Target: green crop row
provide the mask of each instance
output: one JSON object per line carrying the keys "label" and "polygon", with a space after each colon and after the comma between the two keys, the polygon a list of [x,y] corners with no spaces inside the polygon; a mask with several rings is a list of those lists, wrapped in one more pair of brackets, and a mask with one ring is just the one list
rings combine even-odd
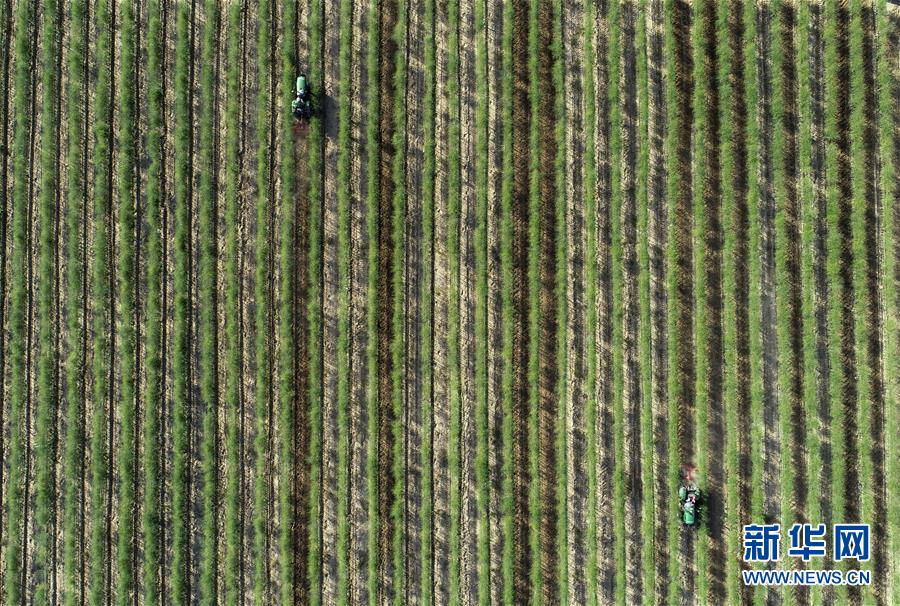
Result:
{"label": "green crop row", "polygon": [[[166,132],[165,83],[162,76],[148,79],[146,104],[147,122],[146,150],[149,161],[146,178],[146,292],[145,371],[143,440],[144,450],[144,477],[142,510],[143,544],[143,592],[147,604],[156,604],[165,589],[165,546],[163,542],[165,514],[162,505],[162,497],[165,491],[164,467],[162,453],[164,417],[164,340],[166,311],[164,307],[165,246],[163,236],[166,232],[163,210],[166,198],[166,173],[165,142]],[[158,0],[151,0],[148,9],[148,26],[147,71],[152,74],[164,74],[165,57],[163,41],[165,26],[161,18],[162,5]]]}
{"label": "green crop row", "polygon": [[224,517],[223,602],[226,606],[238,606],[244,602],[244,581],[242,577],[244,556],[243,519],[244,435],[242,431],[243,401],[242,298],[243,293],[241,269],[241,203],[240,184],[243,156],[241,152],[241,102],[243,92],[241,86],[241,65],[244,42],[242,38],[242,6],[236,2],[227,8],[225,77],[226,103],[224,116],[225,136],[224,228],[226,240],[224,267],[224,277],[226,286],[224,303],[225,331],[223,342],[225,371],[222,393],[225,415],[225,458]]}
{"label": "green crop row", "polygon": [[118,270],[118,297],[119,303],[118,332],[120,351],[116,357],[119,361],[118,369],[120,377],[119,412],[121,441],[117,457],[119,483],[118,506],[118,527],[116,595],[116,603],[120,606],[128,605],[137,586],[137,497],[138,491],[137,456],[139,356],[136,328],[139,323],[137,310],[136,241],[136,226],[141,217],[136,217],[137,163],[137,127],[136,121],[137,87],[137,50],[136,40],[137,26],[134,8],[131,3],[122,3],[119,15],[120,36],[119,75],[118,157],[118,230],[119,238],[115,259]]}
{"label": "green crop row", "polygon": [[112,270],[113,232],[113,133],[114,97],[113,93],[114,45],[114,0],[108,0],[97,5],[98,34],[96,45],[97,77],[95,90],[96,108],[93,126],[94,143],[93,156],[93,189],[92,310],[94,335],[93,340],[93,397],[91,451],[90,563],[88,604],[98,606],[108,603],[112,586],[108,565],[111,556],[113,491],[111,471],[114,386],[111,380],[114,355],[114,278]]}
{"label": "green crop row", "polygon": [[41,175],[40,188],[38,270],[38,379],[35,418],[35,475],[36,493],[35,516],[35,581],[34,598],[39,603],[49,600],[56,578],[56,555],[54,531],[57,519],[56,502],[56,456],[58,445],[57,434],[59,343],[54,324],[54,316],[59,299],[56,295],[58,210],[59,156],[60,73],[58,69],[61,58],[59,35],[61,20],[61,6],[57,1],[52,0],[44,4],[42,16],[41,58],[42,68],[41,149],[40,153]]}
{"label": "green crop row", "polygon": [[260,22],[257,33],[257,64],[258,84],[256,105],[256,230],[254,247],[256,260],[254,289],[255,307],[255,341],[254,348],[255,370],[255,413],[253,500],[252,527],[253,544],[252,597],[258,604],[270,601],[269,521],[271,494],[269,444],[271,425],[270,411],[273,397],[273,363],[270,345],[274,336],[272,332],[271,251],[272,226],[271,211],[273,182],[273,174],[271,110],[275,102],[273,98],[274,80],[273,69],[275,37],[272,0],[261,0],[258,7]]}
{"label": "green crop row", "polygon": [[[84,545],[81,539],[85,531],[84,503],[87,497],[84,487],[85,476],[87,375],[86,369],[88,322],[86,305],[87,277],[87,216],[88,210],[86,134],[88,130],[87,99],[86,95],[88,66],[87,47],[87,6],[84,0],[74,0],[70,5],[69,20],[70,38],[67,58],[68,78],[66,89],[67,117],[67,186],[65,226],[69,237],[66,249],[66,282],[67,350],[65,366],[66,428],[64,443],[62,486],[63,495],[61,528],[63,533],[62,604],[72,606],[83,603],[85,589],[81,583],[85,565]],[[153,554],[149,541],[145,553],[145,561],[149,561]]]}

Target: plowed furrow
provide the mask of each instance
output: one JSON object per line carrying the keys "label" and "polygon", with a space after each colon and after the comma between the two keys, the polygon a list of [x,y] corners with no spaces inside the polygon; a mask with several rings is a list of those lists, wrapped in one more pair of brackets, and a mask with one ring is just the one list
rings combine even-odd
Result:
{"label": "plowed furrow", "polygon": [[563,43],[566,122],[565,156],[566,180],[567,264],[566,297],[568,310],[566,332],[567,350],[566,402],[567,486],[567,565],[569,572],[569,600],[574,603],[586,603],[588,589],[586,571],[588,544],[587,530],[588,490],[586,421],[587,417],[587,354],[585,274],[586,225],[584,211],[583,157],[585,150],[583,116],[583,18],[580,4],[566,2],[563,6]]}
{"label": "plowed furrow", "polygon": [[[673,78],[675,109],[674,156],[676,180],[673,223],[674,286],[673,309],[675,326],[673,350],[674,360],[674,397],[677,416],[678,459],[681,465],[692,465],[695,455],[696,424],[695,413],[695,368],[693,294],[693,234],[691,163],[691,128],[693,121],[693,110],[691,100],[693,93],[691,40],[691,8],[685,1],[677,0],[673,5],[674,53],[674,71]],[[695,551],[695,534],[691,528],[681,527],[679,534],[679,551],[681,603],[686,605],[696,603],[695,588],[696,574]]]}
{"label": "plowed furrow", "polygon": [[504,546],[502,501],[505,459],[512,454],[506,455],[503,441],[504,405],[508,402],[503,396],[504,366],[503,350],[504,330],[503,322],[514,322],[513,318],[503,316],[503,269],[501,255],[503,222],[501,197],[504,141],[504,118],[501,107],[501,77],[506,66],[502,52],[504,11],[500,2],[488,2],[486,14],[486,49],[487,127],[486,189],[487,203],[487,335],[486,352],[488,448],[489,520],[490,544],[490,598],[492,603],[501,603],[503,596],[503,570]]}
{"label": "plowed furrow", "polygon": [[610,28],[607,1],[601,0],[596,7],[595,52],[595,100],[596,104],[595,135],[597,170],[596,198],[597,212],[596,232],[597,252],[597,319],[596,335],[597,351],[596,407],[597,465],[596,511],[597,521],[598,579],[597,596],[600,603],[612,603],[615,598],[615,568],[613,551],[614,542],[613,497],[614,438],[613,427],[613,363],[612,340],[613,305],[612,296],[612,253],[611,230],[613,219],[611,209],[611,173],[614,162],[610,147],[611,132],[608,93],[611,75],[606,57],[610,47]]}
{"label": "plowed furrow", "polygon": [[640,365],[638,348],[639,326],[637,231],[637,156],[638,152],[637,129],[637,51],[635,45],[637,7],[632,1],[621,5],[621,28],[622,40],[620,81],[621,101],[621,200],[622,292],[623,323],[622,334],[624,436],[623,440],[625,507],[625,597],[628,602],[638,601],[642,591],[641,542],[640,538],[642,505],[640,416],[641,404]]}
{"label": "plowed furrow", "polygon": [[449,327],[449,306],[448,204],[449,200],[448,143],[449,118],[447,93],[449,29],[447,0],[436,0],[436,62],[435,179],[434,222],[434,404],[433,437],[434,451],[432,459],[434,514],[434,597],[435,606],[444,606],[449,603],[450,577],[450,484],[448,444],[449,440],[450,412],[448,331]]}
{"label": "plowed furrow", "polygon": [[323,504],[322,549],[322,604],[333,604],[337,602],[338,581],[337,540],[337,502],[340,497],[337,492],[337,476],[338,438],[337,415],[338,352],[336,346],[338,339],[338,270],[337,161],[338,150],[337,143],[338,128],[337,103],[339,74],[338,61],[340,40],[337,6],[329,5],[324,8],[323,42],[322,119],[325,139],[323,165],[323,237],[322,284],[323,315],[322,319],[323,373],[322,412],[322,500]]}
{"label": "plowed furrow", "polygon": [[[730,228],[734,230],[733,274],[734,278],[735,354],[734,368],[735,378],[736,435],[750,436],[751,373],[749,319],[749,274],[748,267],[749,239],[747,143],[747,109],[745,95],[744,50],[744,7],[742,2],[734,2],[728,9],[728,42],[731,59],[729,82],[731,89],[728,118],[731,123],[733,211]],[[737,523],[739,527],[750,522],[751,511],[752,465],[750,440],[736,440],[738,453],[737,472]],[[753,590],[741,584],[740,594],[741,604],[749,604]]]}
{"label": "plowed furrow", "polygon": [[349,592],[351,602],[355,604],[367,603],[369,599],[368,590],[369,546],[370,521],[369,516],[368,455],[370,446],[369,391],[377,376],[377,368],[370,368],[368,352],[373,337],[368,330],[369,315],[376,311],[369,308],[369,256],[370,244],[367,228],[370,214],[376,210],[367,206],[370,194],[368,187],[369,181],[365,173],[369,160],[363,132],[369,118],[365,101],[371,96],[367,89],[371,84],[366,61],[369,52],[367,30],[371,10],[378,10],[372,2],[357,2],[354,7],[353,64],[351,75],[351,131],[352,147],[350,173],[351,177],[350,237],[351,255],[350,332],[351,336],[350,365],[350,503]]}
{"label": "plowed furrow", "polygon": [[423,101],[425,84],[424,55],[426,30],[432,24],[424,22],[424,2],[408,2],[408,24],[405,38],[406,52],[407,88],[397,93],[405,95],[406,114],[406,160],[403,177],[406,184],[406,251],[404,297],[406,301],[405,332],[405,400],[406,404],[405,433],[405,501],[404,506],[405,528],[404,534],[405,592],[404,603],[413,606],[420,604],[422,568],[422,448],[423,434],[430,421],[423,416],[423,399],[426,389],[422,348],[423,318],[428,318],[423,288],[424,274],[431,271],[431,266],[424,266],[423,207],[428,201],[424,199],[423,182],[425,143],[423,130],[425,121]]}
{"label": "plowed furrow", "polygon": [[393,175],[394,149],[394,83],[396,43],[394,35],[397,20],[398,0],[388,0],[380,4],[378,85],[379,89],[379,118],[378,139],[379,143],[378,212],[378,297],[377,301],[378,403],[378,591],[380,603],[386,603],[392,594],[391,549],[393,530],[391,523],[391,509],[393,490],[392,455],[392,434],[393,408],[391,372],[392,257],[393,245],[391,220],[394,189]]}
{"label": "plowed furrow", "polygon": [[537,477],[531,480],[538,487],[539,517],[537,530],[538,561],[532,563],[539,566],[540,600],[546,604],[555,604],[559,600],[557,524],[557,474],[556,439],[558,415],[556,394],[558,377],[557,360],[557,319],[555,274],[556,270],[555,164],[557,152],[554,116],[548,108],[553,107],[556,93],[552,75],[554,58],[551,50],[553,33],[553,0],[537,0],[531,27],[538,25],[536,47],[532,50],[538,71],[529,75],[540,80],[539,99],[532,99],[533,117],[537,119],[538,147],[532,151],[537,154],[536,162],[538,191],[531,193],[540,200],[537,210],[539,215],[530,219],[538,222],[537,240],[531,244],[538,256],[537,275],[532,277],[531,287],[538,289],[537,306],[538,327],[529,337],[537,341],[537,379],[535,396],[537,401],[537,449]]}
{"label": "plowed furrow", "polygon": [[513,181],[512,186],[512,266],[511,302],[515,310],[515,324],[513,328],[512,385],[512,436],[513,500],[514,518],[511,545],[503,544],[506,551],[512,550],[513,596],[515,601],[524,602],[529,598],[529,497],[528,474],[531,463],[528,452],[528,371],[529,367],[528,324],[528,249],[530,133],[531,120],[528,75],[528,5],[522,2],[514,4],[511,42],[513,87],[511,136]]}
{"label": "plowed furrow", "polygon": [[[813,208],[812,230],[813,318],[815,372],[816,424],[815,434],[819,444],[816,454],[818,465],[817,480],[822,487],[818,501],[819,514],[822,523],[830,525],[832,521],[832,458],[831,367],[830,348],[828,257],[828,207],[826,183],[825,80],[824,55],[825,33],[825,4],[817,0],[809,4],[809,47],[811,155],[812,204]],[[824,604],[833,604],[833,592],[827,589],[823,593]]]}
{"label": "plowed furrow", "polygon": [[476,127],[475,104],[477,83],[475,77],[476,45],[474,15],[474,0],[460,0],[459,43],[459,102],[460,196],[459,219],[459,282],[460,394],[460,478],[460,601],[463,606],[471,606],[478,603],[478,535],[480,523],[476,481],[477,419],[476,401],[479,397],[476,381],[478,359],[476,355],[477,341],[485,336],[477,333],[476,310],[478,293],[476,286],[476,227],[481,218],[477,213],[476,186]]}
{"label": "plowed furrow", "polygon": [[666,132],[666,93],[664,77],[665,62],[664,51],[665,25],[662,0],[651,0],[647,8],[648,64],[648,143],[649,147],[648,222],[648,249],[650,281],[651,394],[653,456],[654,548],[654,565],[655,571],[654,604],[663,604],[667,600],[669,585],[669,564],[668,523],[670,519],[669,449],[668,438],[668,345],[667,324],[668,302],[666,286],[666,260],[668,237],[667,163],[665,150]]}
{"label": "plowed furrow", "polygon": [[704,172],[703,199],[706,222],[703,227],[704,239],[704,306],[706,326],[706,341],[703,345],[706,358],[706,390],[707,408],[706,455],[711,463],[707,472],[709,481],[706,498],[708,516],[707,589],[706,602],[716,604],[724,603],[725,597],[725,466],[713,461],[725,461],[725,425],[723,399],[723,378],[722,261],[721,188],[718,78],[719,60],[716,37],[716,3],[708,0],[700,6],[704,87],[703,101],[707,119],[704,137]]}

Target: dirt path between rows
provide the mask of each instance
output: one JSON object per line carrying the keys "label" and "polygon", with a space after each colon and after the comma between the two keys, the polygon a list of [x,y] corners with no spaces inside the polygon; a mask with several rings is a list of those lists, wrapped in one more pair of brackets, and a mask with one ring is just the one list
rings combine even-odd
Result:
{"label": "dirt path between rows", "polygon": [[[783,171],[784,255],[784,267],[787,295],[786,309],[787,317],[787,333],[786,370],[791,449],[789,454],[792,488],[790,499],[791,518],[794,523],[808,523],[808,489],[807,470],[808,466],[806,437],[807,425],[804,395],[805,386],[804,363],[804,329],[801,263],[801,215],[799,193],[798,90],[795,39],[797,7],[793,1],[782,2],[780,9],[781,80],[782,126],[783,137],[782,150]],[[801,605],[809,604],[809,588],[797,587],[793,591],[796,602]],[[794,567],[805,568],[803,560],[794,562]]]}
{"label": "dirt path between rows", "polygon": [[433,460],[434,538],[434,606],[445,606],[449,603],[450,575],[450,513],[449,509],[450,487],[448,443],[450,426],[448,349],[449,305],[448,196],[449,192],[448,157],[448,136],[449,118],[447,94],[448,46],[449,25],[447,14],[447,0],[436,0],[436,96],[435,146],[434,255],[434,392]]}
{"label": "dirt path between rows", "polygon": [[[809,4],[809,66],[811,153],[811,171],[813,216],[812,228],[813,322],[815,369],[816,426],[815,435],[819,445],[816,453],[819,467],[817,480],[821,487],[818,503],[821,522],[830,526],[833,517],[832,494],[833,471],[832,466],[832,413],[830,339],[829,315],[828,238],[828,205],[826,183],[825,79],[824,57],[825,53],[825,10],[823,1],[817,0]],[[826,587],[823,591],[823,604],[830,606],[834,600],[834,590]]]}
{"label": "dirt path between rows", "polygon": [[338,117],[337,113],[339,70],[339,23],[338,6],[330,4],[324,9],[323,38],[323,62],[321,111],[324,131],[323,185],[323,225],[322,294],[323,307],[322,328],[323,359],[322,412],[323,429],[322,442],[322,604],[333,604],[337,602],[338,577],[337,544],[337,507],[340,496],[337,491],[338,474],[337,461],[339,446],[337,416],[338,353],[336,346],[338,339],[338,220],[337,205]]}
{"label": "dirt path between rows", "polygon": [[651,0],[647,6],[648,70],[648,217],[647,221],[650,295],[650,393],[652,417],[654,530],[653,534],[654,586],[654,603],[660,605],[667,602],[670,578],[668,531],[671,518],[671,497],[673,488],[670,484],[669,463],[668,362],[667,314],[668,310],[667,273],[668,221],[666,138],[666,96],[664,43],[665,39],[665,20],[662,0]]}
{"label": "dirt path between rows", "polygon": [[[692,98],[693,94],[691,27],[691,6],[683,0],[676,0],[673,7],[674,51],[674,81],[675,121],[673,170],[677,176],[673,202],[674,290],[673,304],[674,330],[674,391],[673,396],[678,417],[676,432],[678,461],[682,466],[694,463],[696,441],[694,316],[693,311],[694,285],[693,272],[694,258],[692,238],[693,232],[692,150],[691,143],[693,120]],[[685,606],[696,604],[695,588],[696,584],[695,537],[694,529],[682,526],[679,530],[680,602]]]}
{"label": "dirt path between rows", "polygon": [[[836,10],[835,42],[836,48],[836,63],[835,70],[836,86],[835,101],[836,129],[837,189],[837,231],[838,243],[837,292],[838,317],[840,421],[843,441],[844,486],[859,487],[858,385],[856,351],[854,262],[852,157],[850,120],[852,111],[850,86],[851,78],[850,24],[851,17],[848,5],[840,4]],[[849,495],[843,501],[843,522],[851,523],[860,521],[860,500]],[[848,602],[854,605],[861,603],[861,590],[857,587],[847,589]]]}
{"label": "dirt path between rows", "polygon": [[459,43],[460,146],[459,290],[461,418],[460,433],[461,496],[460,527],[460,601],[463,606],[472,606],[478,603],[478,530],[480,526],[477,498],[476,473],[476,401],[478,397],[476,385],[476,338],[483,338],[478,335],[475,314],[477,293],[475,235],[477,221],[476,178],[476,117],[475,41],[474,4],[478,0],[460,0]]}
{"label": "dirt path between rows", "polygon": [[588,590],[587,565],[588,543],[588,516],[587,419],[587,353],[589,337],[586,333],[586,229],[584,195],[584,174],[585,128],[583,114],[584,25],[583,6],[566,1],[563,5],[562,18],[566,130],[565,134],[566,210],[567,238],[566,278],[567,324],[565,328],[567,345],[567,371],[566,382],[567,534],[568,598],[571,603],[586,603]]}
{"label": "dirt path between rows", "polygon": [[393,178],[394,146],[394,87],[397,46],[393,35],[397,20],[398,0],[387,0],[380,3],[379,69],[378,73],[379,97],[379,204],[378,208],[379,230],[378,240],[377,337],[378,361],[378,509],[379,515],[378,536],[378,584],[379,600],[383,603],[389,600],[393,590],[391,569],[393,528],[391,522],[391,512],[393,489],[392,459],[393,455],[393,407],[391,355],[392,329],[391,322],[392,308],[392,264],[393,250],[392,227],[394,184]]}
{"label": "dirt path between rows", "polygon": [[538,156],[540,201],[539,230],[539,312],[540,322],[538,338],[539,373],[538,382],[538,475],[540,510],[539,534],[541,595],[542,603],[551,605],[559,603],[557,516],[557,467],[556,444],[558,417],[557,394],[558,375],[557,360],[558,328],[557,321],[556,272],[556,225],[555,208],[557,199],[555,165],[558,149],[555,134],[555,117],[550,108],[554,107],[557,93],[554,83],[553,26],[554,15],[553,0],[538,0],[537,65],[541,94],[538,124],[539,134]]}
{"label": "dirt path between rows", "polygon": [[[706,219],[702,229],[704,244],[704,312],[707,331],[704,352],[706,359],[706,455],[709,462],[725,462],[725,436],[723,328],[722,266],[722,198],[720,148],[719,81],[719,55],[716,38],[717,18],[716,1],[706,0],[702,5],[700,13],[702,36],[702,68],[704,84],[703,101],[706,112],[706,126],[704,136],[704,168],[703,201]],[[706,603],[723,604],[727,596],[725,584],[726,565],[725,546],[725,464],[709,464],[706,500],[707,508],[707,584]]]}
{"label": "dirt path between rows", "polygon": [[350,502],[349,593],[351,604],[363,604],[369,602],[368,585],[369,560],[376,554],[369,554],[369,519],[368,452],[370,439],[368,410],[370,382],[375,380],[377,370],[368,367],[368,352],[370,336],[368,332],[368,317],[376,311],[368,309],[369,245],[367,222],[373,209],[368,208],[368,159],[363,130],[367,120],[366,104],[370,76],[367,71],[368,39],[367,31],[371,10],[377,10],[376,4],[366,1],[354,2],[351,68],[351,105],[350,226],[350,382],[349,409],[350,437]]}
{"label": "dirt path between rows", "polygon": [[597,211],[596,239],[597,245],[597,325],[595,338],[597,344],[596,417],[595,421],[598,450],[596,475],[597,479],[596,510],[598,534],[597,538],[598,598],[599,603],[613,603],[615,599],[615,580],[617,567],[614,562],[614,516],[610,515],[613,510],[613,472],[615,459],[613,417],[613,377],[612,328],[613,316],[612,281],[611,202],[611,180],[612,162],[610,145],[611,133],[609,96],[610,74],[607,56],[611,42],[610,37],[609,8],[606,0],[600,0],[596,5],[595,54],[595,140],[597,167],[596,201]]}
{"label": "dirt path between rows", "polygon": [[422,451],[423,433],[431,420],[423,416],[423,398],[428,388],[423,379],[424,364],[431,363],[422,359],[422,319],[425,314],[422,285],[425,273],[433,268],[423,265],[423,254],[426,244],[423,240],[423,206],[431,201],[423,199],[423,179],[425,144],[423,132],[425,120],[423,102],[426,75],[424,63],[426,29],[432,26],[425,21],[424,2],[408,2],[407,6],[406,59],[407,78],[405,124],[407,142],[405,175],[406,185],[406,251],[405,284],[406,316],[405,320],[406,398],[405,439],[406,443],[405,466],[406,471],[405,510],[405,604],[416,606],[420,603],[422,574]]}
{"label": "dirt path between rows", "polygon": [[[731,122],[733,212],[731,229],[735,231],[733,258],[734,283],[735,345],[735,404],[738,436],[749,436],[751,431],[751,372],[749,318],[749,273],[748,269],[749,239],[747,136],[747,111],[745,93],[744,54],[744,3],[735,1],[728,11],[728,41],[731,58],[729,81],[731,92],[728,118]],[[738,463],[737,492],[738,496],[737,521],[739,527],[750,522],[752,502],[752,469],[751,440],[737,440]],[[740,599],[743,605],[750,604],[753,592],[751,588],[741,584]]]}
{"label": "dirt path between rows", "polygon": [[640,306],[638,288],[639,275],[637,233],[637,170],[638,150],[637,63],[636,34],[637,6],[632,0],[621,5],[621,29],[622,43],[620,87],[622,103],[621,114],[621,182],[622,202],[620,218],[621,222],[622,270],[622,362],[623,436],[625,515],[625,599],[632,604],[638,602],[642,593],[642,508],[643,504],[641,434],[641,371],[639,355],[639,332]]}
{"label": "dirt path between rows", "polygon": [[528,422],[529,403],[528,390],[528,216],[530,189],[529,180],[531,114],[530,109],[528,63],[528,30],[529,8],[523,1],[513,4],[512,63],[513,90],[512,109],[512,230],[513,280],[511,297],[516,316],[513,332],[513,429],[513,498],[514,502],[513,551],[514,600],[519,603],[525,603],[529,596],[530,569],[529,546],[529,485]]}
{"label": "dirt path between rows", "polygon": [[503,342],[505,322],[515,322],[514,318],[503,318],[503,271],[501,255],[503,220],[501,194],[503,169],[504,127],[501,104],[501,74],[504,69],[502,46],[504,11],[501,1],[488,1],[486,10],[487,118],[487,273],[487,397],[489,504],[490,562],[490,603],[503,603],[503,565],[504,547],[502,505],[504,464],[512,454],[504,452],[503,434],[504,410],[503,380],[504,376]]}

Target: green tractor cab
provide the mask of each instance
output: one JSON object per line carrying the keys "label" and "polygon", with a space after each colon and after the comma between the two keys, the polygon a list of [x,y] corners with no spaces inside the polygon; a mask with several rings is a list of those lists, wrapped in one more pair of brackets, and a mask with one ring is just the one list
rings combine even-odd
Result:
{"label": "green tractor cab", "polygon": [[693,527],[698,525],[700,515],[700,504],[701,494],[699,489],[693,484],[683,485],[679,488],[679,498],[682,521],[684,525]]}
{"label": "green tractor cab", "polygon": [[697,485],[696,478],[697,471],[695,465],[683,465],[681,472],[681,484],[679,488],[679,507],[683,524],[690,527],[695,527],[699,524],[702,496],[700,489]]}
{"label": "green tractor cab", "polygon": [[310,88],[305,74],[301,73],[298,77],[296,83],[296,96],[291,105],[292,112],[297,119],[304,122],[308,122],[312,115],[312,105]]}

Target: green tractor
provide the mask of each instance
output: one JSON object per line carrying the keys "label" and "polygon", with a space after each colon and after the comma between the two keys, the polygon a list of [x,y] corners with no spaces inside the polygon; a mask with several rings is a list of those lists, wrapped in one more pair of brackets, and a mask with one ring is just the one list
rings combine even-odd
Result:
{"label": "green tractor", "polygon": [[690,527],[695,527],[699,525],[702,494],[695,481],[696,467],[689,465],[682,468],[682,481],[679,490],[679,507],[683,524]]}
{"label": "green tractor", "polygon": [[312,115],[312,105],[310,88],[305,74],[301,73],[298,77],[296,83],[296,96],[291,105],[292,110],[294,117],[303,122],[308,122]]}

